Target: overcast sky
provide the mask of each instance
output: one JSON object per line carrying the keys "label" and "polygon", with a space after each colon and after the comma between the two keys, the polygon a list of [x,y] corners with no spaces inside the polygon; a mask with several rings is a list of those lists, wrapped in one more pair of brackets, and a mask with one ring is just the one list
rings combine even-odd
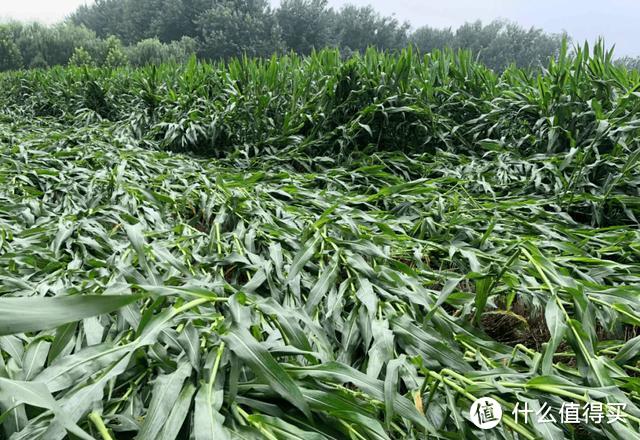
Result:
{"label": "overcast sky", "polygon": [[[372,4],[378,11],[386,15],[395,13],[399,19],[408,21],[415,27],[426,25],[438,27],[457,27],[465,22],[480,19],[487,21],[497,18],[503,18],[518,22],[522,25],[540,27],[550,32],[561,32],[565,30],[577,41],[587,40],[593,41],[599,36],[604,36],[609,45],[615,43],[617,55],[640,55],[640,41],[638,37],[640,25],[640,0],[444,0],[328,0],[332,7],[339,7],[347,3],[362,5]],[[63,18],[81,4],[93,2],[91,0],[0,0],[0,19],[12,18],[22,20],[37,20],[48,23],[52,23]],[[273,4],[278,4],[280,0],[272,0]]]}

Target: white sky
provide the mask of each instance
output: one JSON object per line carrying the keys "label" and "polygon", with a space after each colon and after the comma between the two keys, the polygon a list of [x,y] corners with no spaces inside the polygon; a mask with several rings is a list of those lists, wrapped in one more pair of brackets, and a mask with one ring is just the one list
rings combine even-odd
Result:
{"label": "white sky", "polygon": [[87,3],[93,3],[93,0],[0,0],[0,16],[3,20],[10,19],[29,21],[40,21],[46,23],[54,23],[64,18],[73,11],[80,5]]}
{"label": "white sky", "polygon": [[[577,41],[588,40],[592,42],[599,36],[604,36],[609,45],[615,43],[617,55],[640,55],[640,38],[636,38],[640,27],[640,0],[634,0],[390,0],[328,0],[332,7],[337,7],[349,3],[360,5],[372,4],[382,14],[389,15],[395,12],[399,19],[408,21],[415,27],[426,25],[437,27],[457,27],[465,22],[480,19],[487,21],[497,18],[504,18],[515,21],[523,25],[540,27],[550,32],[560,32],[565,30]],[[51,24],[62,19],[80,5],[93,0],[0,0],[0,19],[36,20]],[[276,5],[280,0],[270,0]]]}

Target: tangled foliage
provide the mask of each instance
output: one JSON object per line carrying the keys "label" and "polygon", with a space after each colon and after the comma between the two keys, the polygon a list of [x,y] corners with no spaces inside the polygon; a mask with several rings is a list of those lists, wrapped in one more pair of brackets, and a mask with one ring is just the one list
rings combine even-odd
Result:
{"label": "tangled foliage", "polygon": [[[468,53],[437,52],[419,60],[410,50],[395,57],[372,51],[344,62],[335,51],[269,60],[136,69],[68,68],[0,75],[0,292],[0,433],[11,440],[79,438],[200,439],[250,438],[261,439],[509,439],[638,438],[640,415],[637,379],[640,363],[640,259],[639,74],[614,65],[609,54],[599,47],[578,50],[574,59],[563,54],[539,75],[511,68],[500,76],[470,61]],[[537,409],[589,402],[625,403],[617,423],[542,424],[513,419],[515,405]],[[500,426],[481,432],[468,420],[470,404],[478,397],[495,397],[505,410]]]}

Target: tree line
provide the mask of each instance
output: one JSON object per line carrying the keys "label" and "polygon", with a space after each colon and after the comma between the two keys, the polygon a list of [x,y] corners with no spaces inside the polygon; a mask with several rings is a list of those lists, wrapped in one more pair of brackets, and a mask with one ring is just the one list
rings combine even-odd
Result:
{"label": "tree line", "polygon": [[98,65],[102,66],[141,65],[171,61],[182,62],[194,54],[203,59],[227,59],[240,56],[265,57],[289,51],[305,55],[325,47],[337,47],[347,56],[371,46],[381,50],[397,50],[411,44],[424,53],[445,47],[471,49],[477,58],[489,67],[501,71],[513,63],[522,67],[538,66],[559,52],[563,35],[549,34],[534,28],[529,29],[504,21],[466,23],[457,29],[438,29],[427,26],[412,30],[409,24],[394,17],[383,16],[370,6],[361,7],[348,5],[336,10],[327,6],[327,0],[283,0],[278,8],[272,8],[267,0],[97,0],[94,4],[81,6],[62,23],[52,26],[14,22],[0,25],[0,70],[47,67],[57,65]]}

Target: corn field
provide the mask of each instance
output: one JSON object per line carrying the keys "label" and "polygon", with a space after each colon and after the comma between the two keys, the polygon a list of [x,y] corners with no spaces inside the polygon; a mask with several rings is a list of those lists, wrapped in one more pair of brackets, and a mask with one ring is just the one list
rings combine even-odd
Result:
{"label": "corn field", "polygon": [[[58,68],[1,74],[0,84],[0,437],[13,440],[114,439],[315,439],[640,439],[640,74],[612,63],[612,53],[599,44],[564,51],[539,72],[511,68],[499,75],[475,62],[469,53],[445,51],[419,56],[410,50],[394,55],[372,51],[344,61],[337,51],[326,50],[307,57],[285,56],[268,60],[241,59],[225,64],[197,63],[133,69]],[[471,403],[484,396],[498,400],[504,414],[495,429],[481,430],[470,421]],[[561,421],[561,408],[599,404],[605,420]],[[546,407],[557,420],[539,424],[533,416]]]}

